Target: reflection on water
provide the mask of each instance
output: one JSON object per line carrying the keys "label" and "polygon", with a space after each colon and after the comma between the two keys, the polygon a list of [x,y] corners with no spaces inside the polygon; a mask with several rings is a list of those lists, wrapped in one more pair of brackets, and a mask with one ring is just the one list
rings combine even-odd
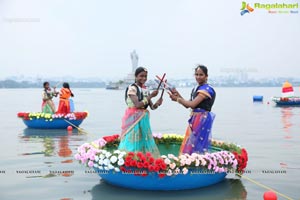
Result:
{"label": "reflection on water", "polygon": [[[59,176],[68,177],[73,176],[74,174],[73,166],[69,165],[73,163],[73,152],[76,150],[69,147],[77,148],[77,146],[81,145],[85,138],[80,135],[77,130],[69,131],[62,129],[34,129],[26,128],[20,136],[20,143],[25,146],[22,151],[27,150],[19,155],[26,156],[43,155],[43,157],[39,157],[45,165],[40,167],[40,169],[47,168],[41,171],[46,172],[38,176],[28,176],[25,178],[50,178]],[[46,160],[45,157],[50,157]],[[75,164],[78,165],[78,163]]]}
{"label": "reflection on water", "polygon": [[288,139],[289,139],[293,136],[291,136],[291,132],[290,130],[293,125],[293,122],[292,124],[291,120],[293,116],[293,107],[282,107],[281,110],[281,117],[283,125],[283,129],[286,134],[285,138]]}
{"label": "reflection on water", "polygon": [[91,190],[92,198],[94,200],[103,198],[111,200],[128,199],[141,199],[145,200],[149,199],[149,200],[166,198],[173,199],[183,199],[187,200],[192,199],[204,199],[208,200],[227,199],[234,199],[247,200],[247,192],[245,188],[240,179],[225,179],[225,180],[217,184],[207,187],[196,189],[191,190],[173,191],[149,191],[135,190],[118,187],[109,184],[104,181],[100,181],[100,184],[95,185]]}
{"label": "reflection on water", "polygon": [[25,136],[34,137],[52,137],[63,136],[78,135],[78,133],[77,129],[75,129],[72,131],[71,132],[64,129],[35,129],[27,128],[23,130],[23,134],[25,138]]}

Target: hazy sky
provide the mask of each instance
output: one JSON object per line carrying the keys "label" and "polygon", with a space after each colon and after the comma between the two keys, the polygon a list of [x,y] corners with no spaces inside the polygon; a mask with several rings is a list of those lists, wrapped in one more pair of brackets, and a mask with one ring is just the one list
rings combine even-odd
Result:
{"label": "hazy sky", "polygon": [[[234,0],[230,1],[170,0],[84,0],[0,0],[0,79],[10,76],[18,75],[50,77],[70,75],[76,77],[102,77],[109,78],[126,76],[131,70],[130,52],[135,49],[139,56],[139,64],[148,68],[150,77],[166,72],[169,78],[191,77],[196,64],[200,63],[208,66],[210,76],[224,75],[229,71],[244,69],[251,71],[250,76],[285,76],[300,77],[300,8],[296,9],[299,14],[269,14],[266,10],[256,9],[251,13],[240,16],[241,1]],[[275,0],[250,0],[246,2],[253,6],[254,2],[265,3],[279,3]],[[300,4],[300,0],[283,0],[279,2]]]}

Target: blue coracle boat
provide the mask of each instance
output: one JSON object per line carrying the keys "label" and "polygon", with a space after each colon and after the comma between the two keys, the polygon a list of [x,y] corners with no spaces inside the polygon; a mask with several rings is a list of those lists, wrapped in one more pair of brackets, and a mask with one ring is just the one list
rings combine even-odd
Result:
{"label": "blue coracle boat", "polygon": [[29,128],[40,129],[65,129],[69,126],[78,127],[83,121],[87,116],[89,114],[86,112],[78,112],[70,113],[65,115],[59,114],[52,114],[54,115],[43,113],[35,113],[22,112],[18,113],[18,118],[22,118],[23,123]]}

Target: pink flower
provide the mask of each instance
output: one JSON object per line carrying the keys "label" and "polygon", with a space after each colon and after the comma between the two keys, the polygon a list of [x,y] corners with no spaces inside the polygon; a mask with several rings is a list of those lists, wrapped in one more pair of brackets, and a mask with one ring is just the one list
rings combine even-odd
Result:
{"label": "pink flower", "polygon": [[94,165],[93,161],[89,161],[88,164],[89,167],[93,167]]}
{"label": "pink flower", "polygon": [[172,170],[175,169],[176,165],[175,163],[172,163],[169,165]]}
{"label": "pink flower", "polygon": [[188,173],[188,170],[185,166],[182,170],[182,171],[184,175]]}
{"label": "pink flower", "polygon": [[166,174],[168,176],[172,176],[172,170],[169,169]]}
{"label": "pink flower", "polygon": [[78,154],[74,154],[76,155],[74,156],[76,160],[80,160],[81,157],[80,154],[76,153]]}
{"label": "pink flower", "polygon": [[165,164],[169,165],[171,163],[170,159],[167,158],[164,160]]}

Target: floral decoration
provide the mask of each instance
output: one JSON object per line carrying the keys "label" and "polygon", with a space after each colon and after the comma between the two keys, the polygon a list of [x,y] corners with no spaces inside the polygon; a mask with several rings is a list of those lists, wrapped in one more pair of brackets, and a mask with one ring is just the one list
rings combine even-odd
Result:
{"label": "floral decoration", "polygon": [[18,117],[23,119],[26,120],[40,119],[44,119],[47,121],[51,121],[56,118],[64,118],[70,120],[77,120],[86,118],[88,116],[88,112],[77,112],[65,114],[59,114],[61,113],[55,114],[46,113],[36,112],[19,112],[17,115]]}
{"label": "floral decoration", "polygon": [[[233,171],[240,173],[244,172],[248,160],[247,151],[233,144],[228,144],[221,141],[213,141],[211,144],[220,149],[220,151],[210,153],[200,154],[194,153],[190,155],[188,154],[183,154],[178,157],[172,154],[163,155],[159,158],[154,158],[149,152],[145,153],[139,152],[128,152],[116,150],[120,140],[119,135],[106,136],[90,143],[86,143],[80,146],[75,156],[76,160],[88,167],[94,168],[97,170],[112,170],[116,172],[132,173],[141,176],[146,176],[151,173],[157,173],[160,178],[181,174],[188,174],[190,170],[202,170],[202,171],[219,173]],[[183,136],[172,134],[155,134],[153,134],[156,144],[162,144],[166,143],[171,144],[179,144],[183,141]],[[221,147],[228,148],[221,151]]]}

